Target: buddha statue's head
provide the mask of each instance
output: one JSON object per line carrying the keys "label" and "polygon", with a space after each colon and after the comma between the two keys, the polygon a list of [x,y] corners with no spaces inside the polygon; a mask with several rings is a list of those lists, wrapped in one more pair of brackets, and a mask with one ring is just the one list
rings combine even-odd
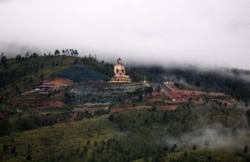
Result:
{"label": "buddha statue's head", "polygon": [[120,58],[117,59],[117,64],[123,65],[122,64],[122,59]]}

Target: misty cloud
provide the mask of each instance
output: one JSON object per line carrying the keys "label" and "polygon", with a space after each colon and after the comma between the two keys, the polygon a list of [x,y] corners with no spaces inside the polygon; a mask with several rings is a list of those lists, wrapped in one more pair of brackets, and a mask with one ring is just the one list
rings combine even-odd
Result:
{"label": "misty cloud", "polygon": [[11,0],[0,0],[0,4],[2,2],[7,2]]}
{"label": "misty cloud", "polygon": [[9,49],[3,48],[4,44],[15,44],[19,46],[33,47],[40,51],[53,51],[57,49],[71,48],[78,49],[81,55],[85,55],[90,53],[95,54],[101,59],[122,57],[125,61],[135,60],[147,63],[157,62],[159,64],[166,64],[170,62],[174,62],[180,64],[196,64],[206,66],[223,66],[236,67],[250,69],[248,61],[250,58],[249,51],[250,31],[249,27],[250,17],[250,2],[242,0],[242,1],[231,0],[225,1],[200,1],[196,0],[186,1],[176,0],[178,1],[160,0],[153,1],[147,0],[141,0],[137,1],[127,0],[116,1],[112,0],[103,1],[99,0],[88,1],[74,0],[70,1],[64,0],[45,0],[41,1],[31,0],[2,0],[0,7],[0,18],[1,22],[0,31],[0,51],[9,52]]}
{"label": "misty cloud", "polygon": [[240,143],[240,138],[248,137],[247,136],[247,131],[242,130],[235,132],[237,133],[228,132],[230,131],[219,124],[215,124],[215,125],[208,126],[204,126],[204,128],[196,132],[193,132],[185,134],[178,138],[172,137],[165,137],[164,141],[166,145],[172,146],[175,144],[180,148],[192,148],[194,145],[198,147],[207,148],[213,148],[211,149],[218,148],[225,148],[231,146],[238,146]]}

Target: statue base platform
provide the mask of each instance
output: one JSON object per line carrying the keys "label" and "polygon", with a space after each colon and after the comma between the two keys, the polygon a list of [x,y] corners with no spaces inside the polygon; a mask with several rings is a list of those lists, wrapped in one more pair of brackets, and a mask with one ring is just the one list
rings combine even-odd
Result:
{"label": "statue base platform", "polygon": [[131,79],[127,77],[114,77],[108,82],[115,83],[130,83],[131,81]]}

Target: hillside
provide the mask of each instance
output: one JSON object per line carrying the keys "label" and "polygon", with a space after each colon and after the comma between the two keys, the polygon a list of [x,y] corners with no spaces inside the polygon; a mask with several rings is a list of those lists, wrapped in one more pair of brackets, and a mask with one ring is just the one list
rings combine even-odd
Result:
{"label": "hillside", "polygon": [[[86,78],[94,80],[99,79],[103,79],[107,80],[113,74],[108,70],[102,66],[109,66],[109,64],[102,65],[91,56],[82,58],[71,56],[38,56],[34,57],[30,56],[29,58],[25,57],[17,59],[11,59],[6,62],[4,66],[2,63],[0,70],[1,79],[0,81],[1,95],[6,97],[14,93],[20,93],[35,85],[39,84],[45,80],[52,80],[53,78],[62,76],[75,81],[79,82],[86,81]],[[101,71],[103,73],[99,73],[95,70]],[[76,66],[74,65],[85,65],[83,66]]]}
{"label": "hillside", "polygon": [[124,113],[105,115],[81,121],[54,125],[20,133],[11,136],[7,136],[0,138],[2,151],[1,156],[3,161],[74,161],[133,161],[139,159],[144,159],[139,161],[187,161],[195,161],[245,161],[249,160],[250,156],[247,145],[250,141],[249,132],[247,134],[246,124],[243,118],[244,114],[242,110],[228,109],[208,109],[205,107],[202,109],[192,107],[188,108],[182,108],[176,111],[166,111],[142,110]]}
{"label": "hillside", "polygon": [[[52,55],[48,56],[39,56],[34,54],[28,57],[22,57],[17,55],[16,59],[10,59],[1,64],[0,65],[0,88],[1,90],[0,95],[5,98],[14,93],[20,93],[35,85],[37,85],[46,80],[51,80],[56,77],[65,77],[76,82],[85,82],[89,80],[101,80],[108,81],[113,75],[113,65],[109,63],[105,63],[104,61],[99,61],[90,55],[85,57],[67,56],[56,56]],[[247,104],[250,99],[248,94],[250,94],[250,72],[245,70],[235,69],[228,69],[206,70],[200,71],[193,67],[181,68],[175,67],[169,68],[165,68],[158,66],[152,66],[148,67],[142,66],[132,66],[127,68],[127,72],[133,80],[134,82],[141,81],[145,79],[150,82],[157,82],[172,81],[188,86],[192,86],[208,92],[213,91],[222,92],[231,95],[237,99],[242,100]]]}
{"label": "hillside", "polygon": [[218,92],[222,92],[230,95],[234,97],[238,100],[243,100],[247,106],[250,99],[250,70],[244,70],[232,68],[232,69],[227,68],[209,69],[206,70],[202,69],[200,71],[198,67],[189,66],[184,68],[178,67],[172,67],[166,68],[159,66],[144,67],[142,66],[137,68],[136,67],[136,71],[145,75],[148,80],[154,82],[173,81],[189,87],[196,87],[208,92],[214,91]]}
{"label": "hillside", "polygon": [[183,69],[176,67],[171,68],[135,66],[127,67],[126,72],[132,79],[132,83],[108,83],[113,74],[113,65],[96,59],[90,55],[85,57],[52,55],[48,56],[32,55],[28,57],[19,56],[14,59],[1,60],[0,71],[0,102],[1,106],[0,113],[0,161],[117,161],[230,161],[250,161],[249,147],[250,139],[250,111],[248,105],[250,94],[250,75],[248,71],[236,69],[219,70],[201,71],[190,68]]}

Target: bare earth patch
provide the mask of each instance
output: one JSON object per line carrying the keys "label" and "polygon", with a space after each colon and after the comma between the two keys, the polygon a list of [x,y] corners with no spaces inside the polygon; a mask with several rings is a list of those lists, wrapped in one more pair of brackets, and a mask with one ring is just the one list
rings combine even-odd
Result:
{"label": "bare earth patch", "polygon": [[56,78],[53,80],[48,82],[51,84],[55,86],[55,87],[68,86],[72,85],[75,83],[73,81],[65,78]]}
{"label": "bare earth patch", "polygon": [[43,103],[43,105],[39,107],[39,109],[43,109],[56,108],[62,108],[65,104],[61,101],[50,101]]}

